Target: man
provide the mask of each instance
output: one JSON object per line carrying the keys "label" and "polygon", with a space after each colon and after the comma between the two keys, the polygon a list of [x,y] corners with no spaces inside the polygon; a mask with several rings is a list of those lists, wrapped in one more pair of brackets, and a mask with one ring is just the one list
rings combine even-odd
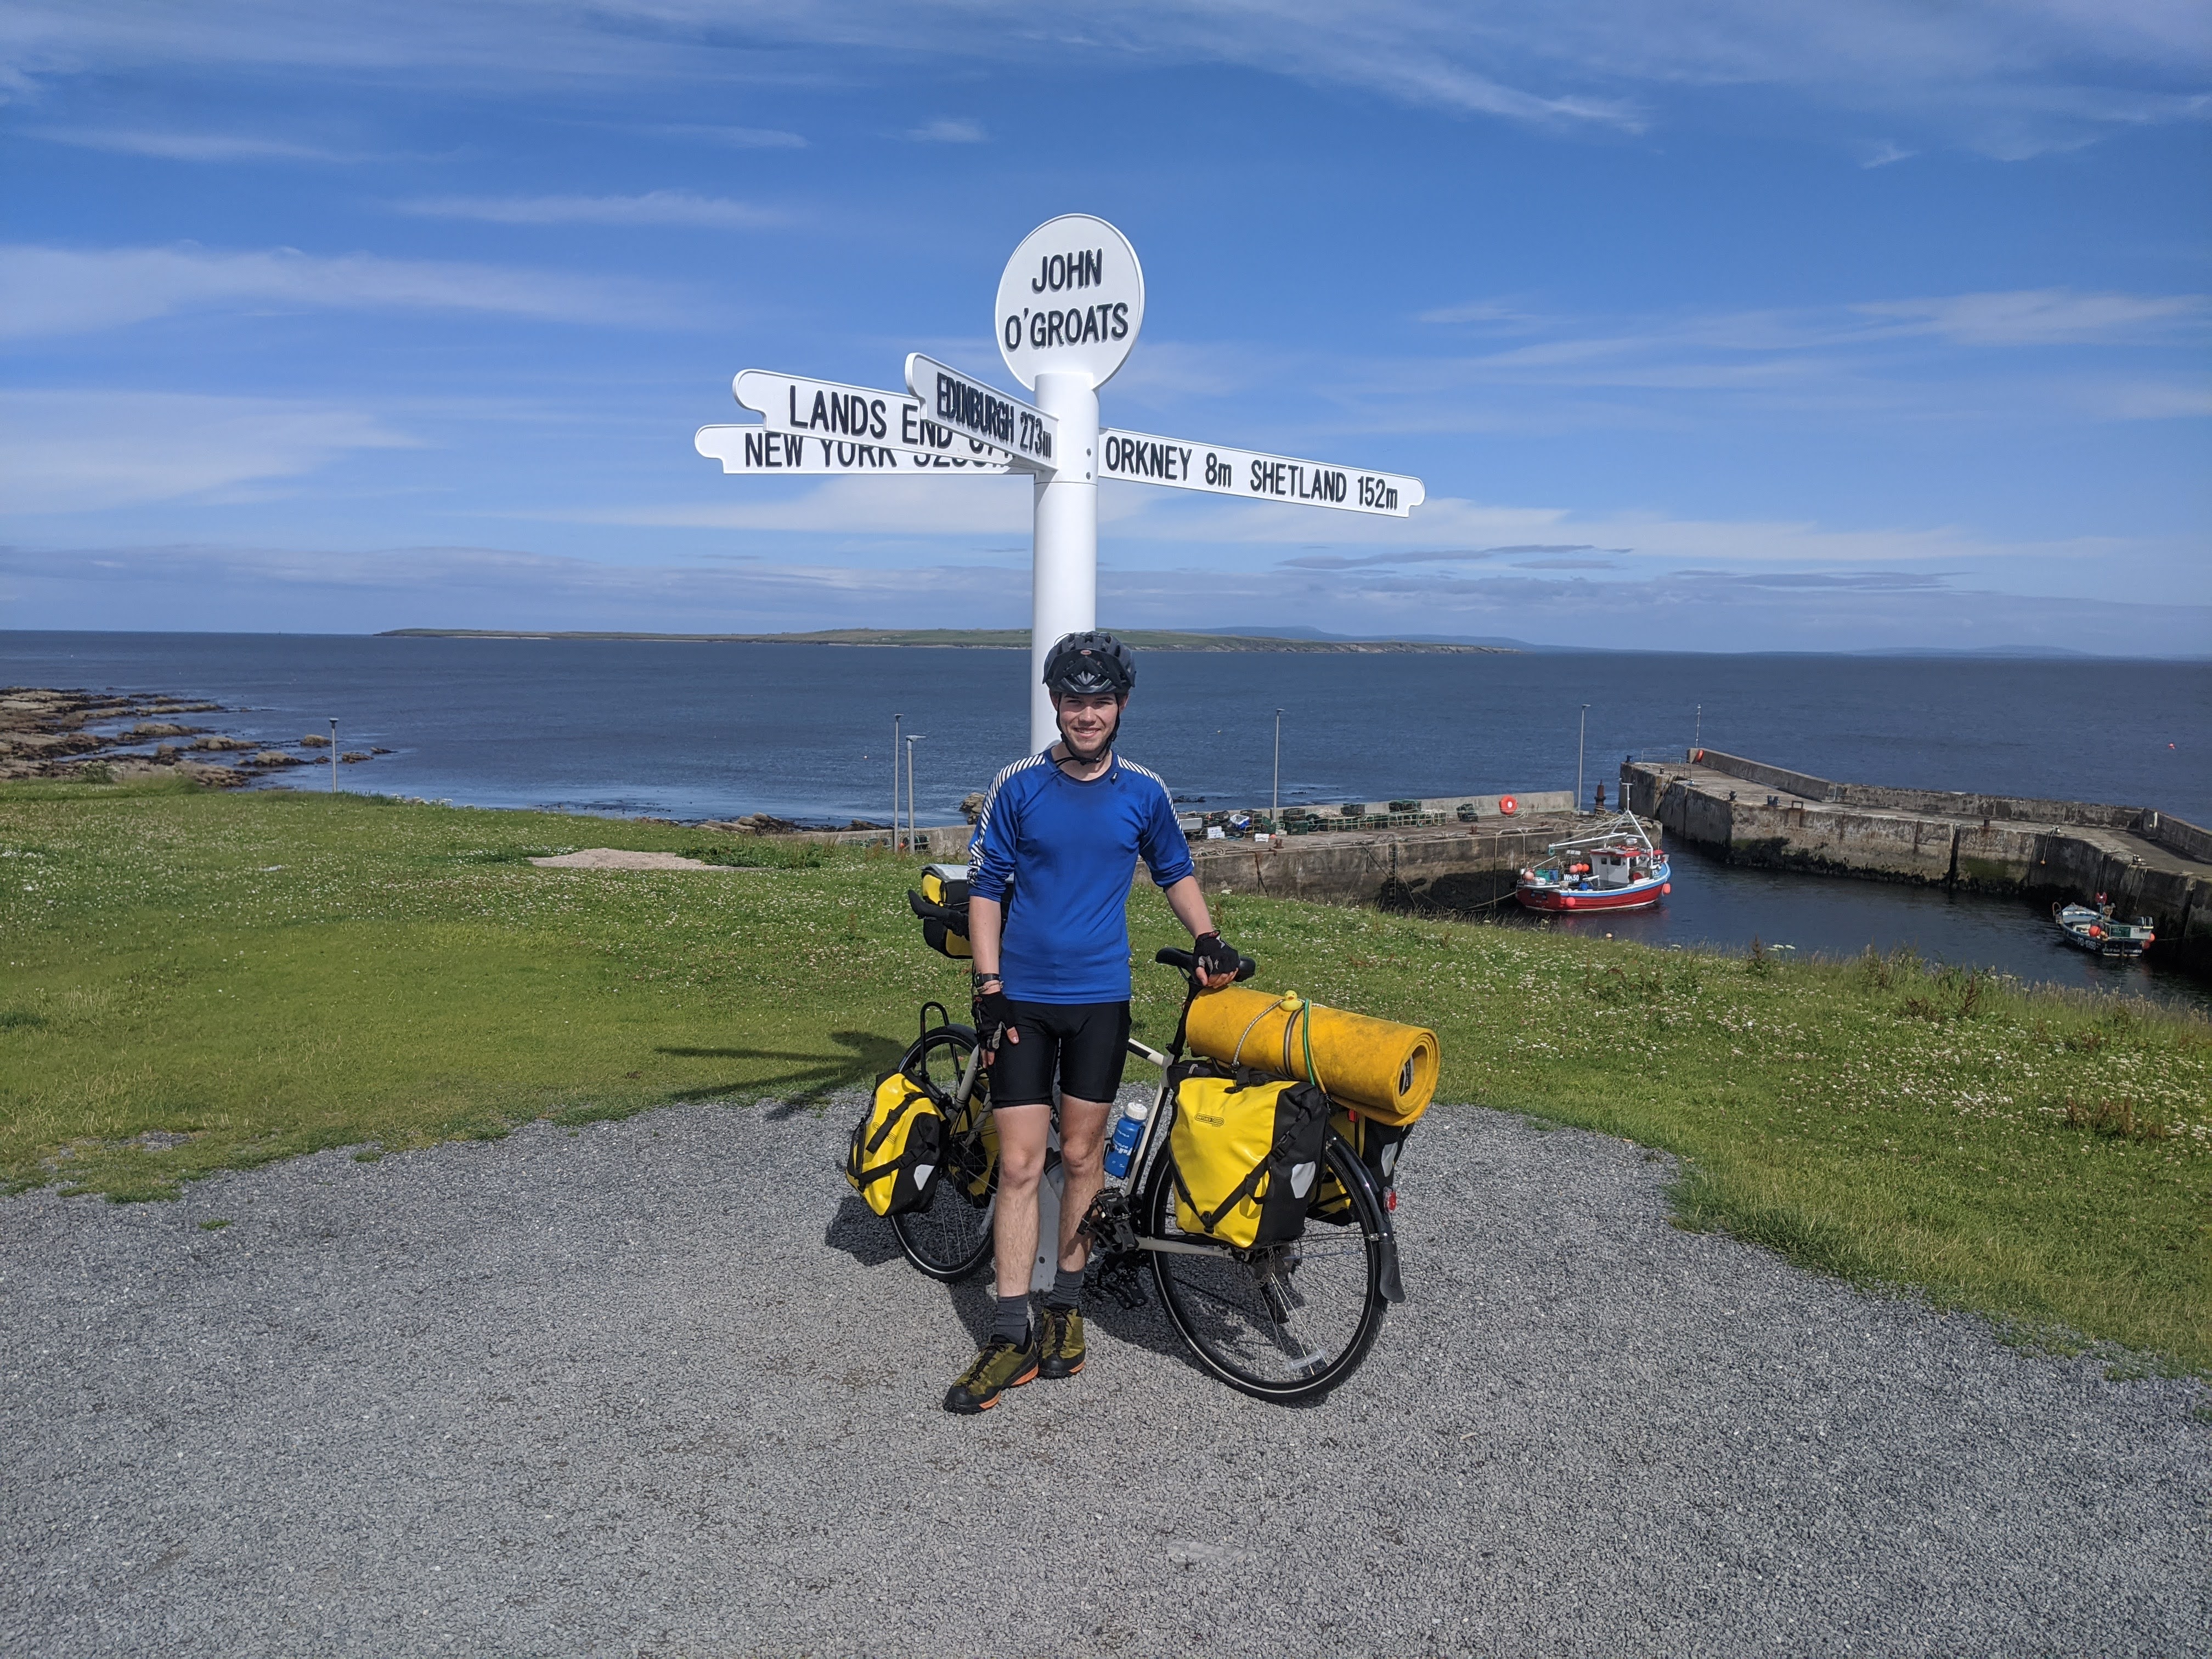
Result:
{"label": "man", "polygon": [[[1073,1376],[1085,1358],[1080,1294],[1089,1246],[1076,1230],[1102,1184],[1104,1144],[1131,1027],[1127,896],[1136,860],[1141,856],[1178,920],[1194,935],[1200,975],[1209,988],[1231,982],[1239,958],[1213,929],[1167,788],[1154,773],[1116,757],[1113,745],[1135,676],[1133,655],[1107,632],[1066,635],[1048,653],[1043,677],[1056,713],[1060,741],[1000,772],[986,797],[971,856],[968,927],[973,955],[975,1027],[988,1059],[1000,1162],[994,1233],[998,1307],[984,1347],[947,1392],[946,1409],[963,1414],[989,1409],[1005,1390],[1037,1378]],[[1063,1182],[1055,1277],[1037,1325],[1029,1298],[1039,1225],[1038,1187],[1044,1171],[1054,1083],[1059,1085]]]}

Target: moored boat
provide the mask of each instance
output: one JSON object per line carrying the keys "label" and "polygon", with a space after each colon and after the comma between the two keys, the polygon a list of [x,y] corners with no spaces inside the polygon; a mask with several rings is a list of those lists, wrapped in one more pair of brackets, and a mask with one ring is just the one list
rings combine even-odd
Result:
{"label": "moored boat", "polygon": [[2064,940],[2091,953],[2109,957],[2137,957],[2156,940],[2152,917],[2140,915],[2130,921],[2118,920],[2110,903],[2096,907],[2076,903],[2052,904],[2052,915]]}
{"label": "moored boat", "polygon": [[1656,905],[1671,890],[1671,868],[1664,851],[1654,843],[1643,822],[1633,813],[1622,811],[1594,832],[1551,844],[1541,864],[1521,871],[1516,897],[1527,908],[1548,913],[1637,910]]}

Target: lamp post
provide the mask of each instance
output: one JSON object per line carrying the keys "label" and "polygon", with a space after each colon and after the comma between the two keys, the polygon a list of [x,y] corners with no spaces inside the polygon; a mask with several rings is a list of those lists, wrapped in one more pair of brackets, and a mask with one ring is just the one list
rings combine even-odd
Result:
{"label": "lamp post", "polygon": [[892,811],[890,823],[891,851],[898,850],[898,832],[900,809],[900,781],[901,726],[902,714],[894,713],[894,741],[891,751],[891,767],[893,787]]}
{"label": "lamp post", "polygon": [[1270,832],[1273,834],[1280,834],[1279,800],[1279,769],[1281,724],[1284,710],[1278,707],[1274,711],[1273,781],[1271,799]]}
{"label": "lamp post", "polygon": [[1702,706],[1700,702],[1696,708],[1692,748],[1701,747]]}
{"label": "lamp post", "polygon": [[332,716],[329,721],[331,731],[331,791],[334,793],[338,792],[338,773],[339,756],[337,738],[337,720]]}
{"label": "lamp post", "polygon": [[906,785],[908,817],[908,850],[912,851],[916,848],[918,832],[914,775],[914,744],[926,739],[926,734],[908,734],[905,736],[907,774]]}
{"label": "lamp post", "polygon": [[1577,770],[1575,796],[1575,811],[1580,812],[1584,773],[1584,750],[1586,738],[1587,713],[1589,705],[1586,703],[1582,706],[1577,748]]}

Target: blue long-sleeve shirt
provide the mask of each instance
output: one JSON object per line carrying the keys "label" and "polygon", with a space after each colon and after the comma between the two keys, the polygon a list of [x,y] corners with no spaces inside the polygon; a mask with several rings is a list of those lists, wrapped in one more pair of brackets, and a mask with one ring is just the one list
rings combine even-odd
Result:
{"label": "blue long-sleeve shirt", "polygon": [[1194,871],[1166,785],[1155,773],[1117,756],[1101,776],[1085,783],[1069,777],[1045,752],[1017,762],[998,775],[986,797],[971,854],[970,895],[1003,902],[1011,884],[1015,896],[1006,914],[1000,966],[1009,998],[1065,1005],[1124,1001],[1131,996],[1127,905],[1136,860],[1141,855],[1157,885],[1166,889]]}

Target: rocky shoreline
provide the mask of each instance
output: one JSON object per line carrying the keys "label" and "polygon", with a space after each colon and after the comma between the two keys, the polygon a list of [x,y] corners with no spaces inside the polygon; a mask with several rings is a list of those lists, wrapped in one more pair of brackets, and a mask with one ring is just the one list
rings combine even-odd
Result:
{"label": "rocky shoreline", "polygon": [[[116,695],[66,688],[0,687],[0,780],[51,778],[117,782],[182,776],[209,787],[247,787],[292,769],[329,759],[331,738],[310,732],[287,746],[230,736],[181,717],[237,712],[216,702],[155,693]],[[339,752],[340,764],[361,764],[389,750],[375,747]]]}

